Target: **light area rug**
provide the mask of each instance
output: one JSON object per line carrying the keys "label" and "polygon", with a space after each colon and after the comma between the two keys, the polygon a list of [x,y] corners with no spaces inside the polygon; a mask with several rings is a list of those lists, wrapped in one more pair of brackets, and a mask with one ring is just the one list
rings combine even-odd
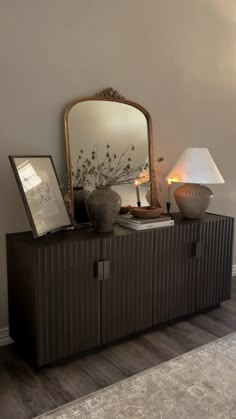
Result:
{"label": "light area rug", "polygon": [[38,417],[48,419],[135,419],[140,418],[155,419],[218,419],[229,419],[236,418],[236,332],[226,336],[178,357],[103,389],[61,407]]}

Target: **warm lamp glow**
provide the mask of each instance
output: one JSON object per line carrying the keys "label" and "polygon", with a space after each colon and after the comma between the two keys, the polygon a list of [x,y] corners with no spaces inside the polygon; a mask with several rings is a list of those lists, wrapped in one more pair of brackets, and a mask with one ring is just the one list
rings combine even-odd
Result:
{"label": "warm lamp glow", "polygon": [[168,185],[171,185],[172,181],[171,178],[169,178],[167,179]]}
{"label": "warm lamp glow", "polygon": [[171,178],[171,182],[174,183],[176,183],[181,182],[179,177],[175,176]]}

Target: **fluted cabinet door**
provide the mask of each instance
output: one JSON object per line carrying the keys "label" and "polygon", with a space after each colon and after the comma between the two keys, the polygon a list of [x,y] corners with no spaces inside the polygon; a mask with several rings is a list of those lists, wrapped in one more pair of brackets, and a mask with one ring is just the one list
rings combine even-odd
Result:
{"label": "fluted cabinet door", "polygon": [[165,322],[191,313],[195,311],[195,291],[196,269],[196,259],[194,251],[194,244],[196,243],[198,235],[198,225],[195,223],[184,224],[173,227],[155,229],[154,244],[154,264],[153,287],[153,324],[157,325]]}
{"label": "fluted cabinet door", "polygon": [[218,219],[211,221],[200,223],[200,235],[199,239],[201,247],[201,253],[198,262],[198,270],[196,286],[196,309],[197,311],[214,306],[225,300],[230,298],[231,289],[232,267],[232,252],[233,230],[233,218],[218,218]]}
{"label": "fluted cabinet door", "polygon": [[72,241],[60,242],[39,247],[35,249],[36,253],[35,267],[36,289],[35,299],[36,307],[37,353],[37,364],[42,365],[86,350],[95,347],[100,344],[100,287],[99,282],[94,279],[94,262],[99,259],[100,245],[100,240],[79,241]]}
{"label": "fluted cabinet door", "polygon": [[102,258],[108,261],[110,268],[110,273],[108,279],[102,281],[102,322],[101,326],[102,330],[102,344],[153,326],[152,325],[152,286],[153,264],[153,231],[129,233],[110,238],[103,239],[102,244]]}

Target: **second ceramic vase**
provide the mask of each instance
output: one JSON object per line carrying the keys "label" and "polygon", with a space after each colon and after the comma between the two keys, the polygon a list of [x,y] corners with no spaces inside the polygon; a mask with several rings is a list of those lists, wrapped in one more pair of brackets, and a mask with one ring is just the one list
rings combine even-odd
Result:
{"label": "second ceramic vase", "polygon": [[82,187],[75,187],[77,188],[73,188],[74,212],[74,218],[77,224],[78,223],[82,223],[89,222],[89,218],[86,205],[86,200],[90,192]]}

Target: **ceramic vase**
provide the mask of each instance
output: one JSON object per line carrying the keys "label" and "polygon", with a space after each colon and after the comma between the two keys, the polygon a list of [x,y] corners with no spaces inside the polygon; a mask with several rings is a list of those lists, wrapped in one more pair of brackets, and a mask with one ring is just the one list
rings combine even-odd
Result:
{"label": "ceramic vase", "polygon": [[121,199],[120,195],[108,186],[97,186],[96,189],[91,192],[86,200],[87,208],[90,220],[93,226],[94,231],[101,233],[105,232],[109,232],[113,231],[114,225],[119,213],[121,205]]}
{"label": "ceramic vase", "polygon": [[82,187],[83,186],[79,187],[73,188],[74,209],[74,218],[76,223],[82,223],[89,222],[89,218],[86,205],[86,200],[90,192]]}

